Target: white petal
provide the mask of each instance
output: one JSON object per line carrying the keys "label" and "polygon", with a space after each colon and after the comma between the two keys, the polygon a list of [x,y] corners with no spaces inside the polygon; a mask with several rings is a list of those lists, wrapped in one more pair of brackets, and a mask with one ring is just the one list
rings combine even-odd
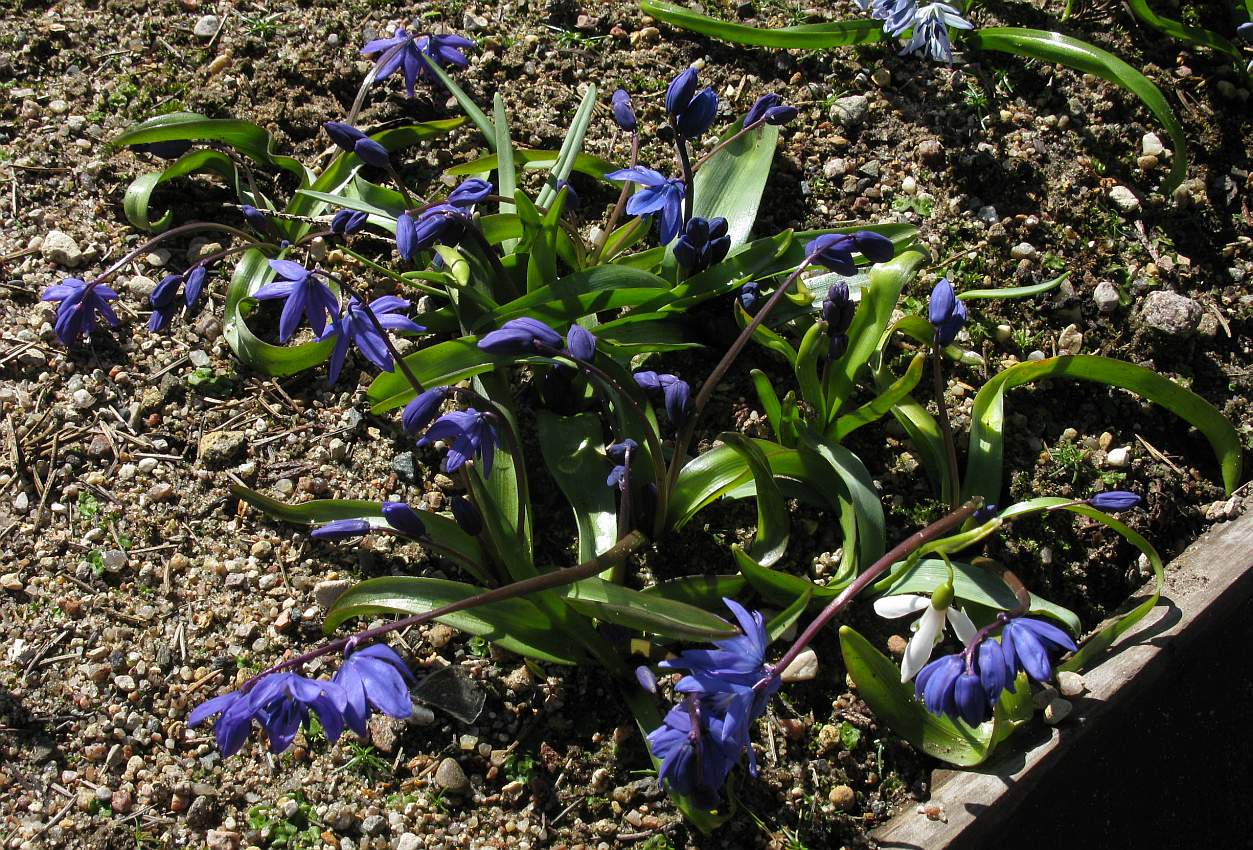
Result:
{"label": "white petal", "polygon": [[876,613],[884,618],[897,618],[906,616],[922,610],[930,605],[930,600],[926,597],[911,594],[885,597],[874,600],[873,607]]}
{"label": "white petal", "polygon": [[907,682],[913,678],[929,660],[941,630],[944,619],[943,613],[929,605],[919,622],[917,632],[908,643],[902,663],[902,682]]}
{"label": "white petal", "polygon": [[978,630],[965,612],[954,607],[950,607],[946,612],[948,621],[959,640],[964,644],[969,644],[977,634]]}

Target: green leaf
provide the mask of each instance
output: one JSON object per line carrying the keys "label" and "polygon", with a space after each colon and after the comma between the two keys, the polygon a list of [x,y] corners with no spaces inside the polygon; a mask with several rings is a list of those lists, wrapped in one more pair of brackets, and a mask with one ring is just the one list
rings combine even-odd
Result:
{"label": "green leaf", "polygon": [[614,489],[604,484],[611,465],[602,451],[605,440],[600,417],[591,413],[582,413],[572,416],[559,416],[547,410],[537,410],[536,414],[538,439],[546,467],[571,506],[578,531],[578,562],[586,562],[611,547],[617,541],[617,519]]}
{"label": "green leaf", "polygon": [[156,188],[170,180],[196,173],[213,174],[224,179],[241,204],[248,203],[263,209],[271,207],[269,200],[261,196],[253,196],[241,179],[234,161],[219,151],[208,149],[198,149],[186,153],[163,171],[140,175],[129,185],[124,198],[124,211],[129,222],[134,226],[145,231],[160,232],[168,228],[173,215],[168,210],[155,221],[150,220],[149,206],[152,194]]}
{"label": "green leaf", "polygon": [[[478,348],[475,337],[470,336],[444,342],[422,349],[406,356],[404,360],[424,388],[449,385],[491,370],[513,360],[492,355]],[[400,370],[378,374],[366,392],[373,413],[382,413],[405,404],[414,396],[413,390]]]}
{"label": "green leaf", "polygon": [[[1018,603],[1013,591],[994,572],[966,563],[953,561],[954,575],[954,594],[956,598],[985,607],[1005,611],[1014,609]],[[949,579],[945,562],[939,559],[924,559],[877,582],[873,587],[875,598],[911,593],[930,594]],[[1081,634],[1083,630],[1079,618],[1070,610],[1031,593],[1031,612],[1047,614],[1065,625],[1073,635]],[[906,567],[906,561],[899,566]]]}
{"label": "green leaf", "polygon": [[[482,637],[520,655],[559,664],[576,664],[585,658],[575,645],[557,630],[549,617],[527,598],[513,598],[479,605],[472,608],[438,617],[438,621],[470,634]],[[323,628],[328,634],[348,619],[373,617],[383,613],[410,615],[425,613],[482,593],[481,589],[469,584],[441,579],[404,576],[390,576],[360,582],[340,596],[328,614]]]}
{"label": "green leaf", "polygon": [[724,598],[734,598],[744,589],[746,582],[742,575],[694,575],[660,582],[643,589],[642,594],[655,595],[696,606],[706,610],[725,611]]}
{"label": "green leaf", "polygon": [[598,341],[610,356],[622,362],[640,354],[701,348],[703,344],[691,340],[689,332],[678,317],[666,313],[633,314],[598,325],[595,330]]}
{"label": "green leaf", "polygon": [[[382,515],[382,503],[362,500],[320,499],[294,505],[280,502],[257,491],[234,483],[230,489],[232,494],[271,518],[305,526],[341,519],[367,519],[373,526],[381,528],[389,527]],[[484,554],[476,538],[465,533],[453,519],[432,511],[421,511],[420,516],[426,528],[426,535],[438,548],[440,553],[448,556],[465,568],[479,581],[487,582],[491,578],[484,568]]]}
{"label": "green leaf", "polygon": [[262,164],[279,167],[296,175],[304,186],[313,181],[313,175],[298,160],[275,153],[275,144],[272,136],[256,124],[236,119],[213,119],[191,112],[176,112],[155,117],[129,128],[109,141],[109,145],[112,149],[143,143],[185,140],[221,143]]}
{"label": "green leaf", "polygon": [[862,426],[873,423],[888,413],[909,394],[920,381],[927,359],[926,352],[919,352],[912,359],[906,373],[881,391],[879,395],[850,413],[839,417],[827,431],[826,437],[830,442],[837,443],[841,442],[850,434]]}
{"label": "green leaf", "polygon": [[917,453],[933,489],[944,503],[952,504],[957,495],[950,492],[952,488],[952,476],[945,474],[948,464],[947,451],[938,422],[925,407],[910,395],[906,395],[903,399],[892,407],[892,413],[907,434]]}
{"label": "green leaf", "polygon": [[489,312],[477,324],[478,329],[491,331],[510,319],[525,316],[533,317],[552,325],[559,330],[583,317],[603,311],[621,309],[654,300],[670,289],[665,281],[652,273],[617,265],[602,265],[569,274],[537,288]]}
{"label": "green leaf", "polygon": [[1205,28],[1190,26],[1175,20],[1159,16],[1153,11],[1145,0],[1128,0],[1127,5],[1136,17],[1168,36],[1190,44],[1207,47],[1239,59],[1241,55],[1240,50],[1224,37]]}
{"label": "green leaf", "polygon": [[575,162],[581,151],[586,132],[594,113],[596,104],[597,86],[589,83],[579,107],[576,111],[565,137],[557,158],[543,187],[536,198],[536,206],[547,208],[555,198],[558,184],[568,179],[574,167]]}
{"label": "green leaf", "polygon": [[[506,198],[512,197],[516,188],[516,173],[514,164],[513,149],[503,97],[497,91],[493,101],[496,136],[496,148],[498,160],[497,167],[498,178],[497,193]],[[513,204],[502,201],[500,205],[500,213],[506,214],[514,212]]]}
{"label": "green leaf", "polygon": [[496,129],[491,120],[482,111],[473,100],[439,64],[425,54],[420,54],[428,69],[436,76],[457,102],[461,109],[479,130],[488,149],[492,152],[496,152]]}
{"label": "green leaf", "polygon": [[224,312],[223,333],[234,354],[247,366],[259,372],[272,376],[287,376],[313,367],[328,359],[335,343],[334,337],[321,341],[312,341],[294,345],[278,346],[265,342],[253,334],[246,321],[246,317],[256,303],[247,297],[275,276],[264,253],[257,249],[250,249],[240,257],[228,286]]}
{"label": "green leaf", "polygon": [[801,397],[813,408],[820,411],[826,409],[820,374],[821,367],[820,363],[827,350],[826,323],[819,321],[812,324],[805,333],[798,348],[794,367],[797,383],[801,390]]}
{"label": "green leaf", "polygon": [[662,0],[641,0],[640,6],[643,12],[668,24],[733,43],[785,49],[818,49],[846,46],[880,41],[883,37],[882,24],[874,20],[857,20],[776,28],[760,28],[719,20]]}
{"label": "green leaf", "polygon": [[693,215],[709,219],[722,216],[727,219],[732,248],[745,243],[751,231],[770,171],[779,133],[776,126],[763,125],[719,150],[701,168],[694,177]]}
{"label": "green leaf", "polygon": [[972,410],[968,460],[962,500],[978,495],[994,503],[1001,498],[1004,434],[1004,396],[1009,389],[1044,378],[1065,377],[1096,382],[1133,392],[1173,412],[1201,431],[1209,441],[1218,458],[1226,491],[1230,494],[1241,481],[1242,455],[1239,435],[1225,417],[1207,401],[1154,371],[1122,361],[1091,355],[1074,355],[1021,363],[1002,371],[986,383],[976,395]]}
{"label": "green leaf", "polygon": [[594,577],[561,587],[556,591],[571,607],[587,616],[674,640],[698,642],[708,642],[729,638],[739,633],[737,628],[722,618],[696,606],[655,594],[648,594]]}
{"label": "green leaf", "polygon": [[744,578],[762,597],[775,604],[789,606],[799,597],[804,596],[809,599],[809,604],[824,602],[839,594],[841,587],[818,585],[806,578],[767,567],[759,563],[738,544],[732,544],[731,550],[737,566]]}
{"label": "green leaf", "polygon": [[1065,272],[1052,280],[1025,286],[967,290],[956,296],[963,301],[983,299],[1012,299],[1028,297],[1050,291],[1069,278],[1069,272]]}
{"label": "green leaf", "polygon": [[1173,152],[1171,170],[1163,184],[1164,193],[1170,194],[1184,180],[1188,158],[1187,144],[1182,128],[1161,91],[1144,75],[1116,56],[1095,46],[1059,33],[1033,29],[1005,27],[974,30],[965,35],[964,41],[972,47],[1003,52],[1065,65],[1121,86],[1137,96],[1163,125],[1170,137]]}
{"label": "green leaf", "polygon": [[900,682],[900,669],[851,627],[842,626],[839,631],[841,647],[846,669],[856,685],[858,696],[867,703],[878,720],[915,747],[931,756],[959,766],[972,766],[982,763],[991,752],[993,723],[987,722],[974,729],[964,724],[930,714],[913,696],[912,685]]}
{"label": "green leaf", "polygon": [[781,559],[786,550],[789,533],[789,525],[787,505],[775,482],[769,461],[759,445],[749,438],[735,432],[723,432],[716,438],[742,456],[754,481],[758,513],[758,523],[752,550],[756,559],[765,566],[769,566]]}
{"label": "green leaf", "polygon": [[[560,154],[556,151],[517,148],[514,152],[514,161],[525,169],[551,169],[557,164]],[[596,179],[604,179],[606,174],[619,168],[615,163],[584,153],[579,153],[573,162],[572,171],[581,173]],[[446,175],[463,176],[490,173],[498,168],[498,159],[495,153],[467,163],[455,165],[445,170]]]}
{"label": "green leaf", "polygon": [[[799,446],[802,459],[811,453],[826,463],[835,474],[838,488],[835,494],[841,506],[841,525],[844,530],[845,565],[855,565],[856,570],[867,568],[883,555],[886,545],[886,529],[882,505],[869,472],[857,456],[843,446],[807,437]],[[850,526],[849,507],[855,527],[856,559],[852,554],[854,542],[849,533]]]}
{"label": "green leaf", "polygon": [[795,600],[766,624],[766,630],[770,643],[778,640],[798,621],[808,606],[813,595],[813,587],[808,587]]}
{"label": "green leaf", "polygon": [[750,375],[755,389],[773,433],[778,437],[780,432],[782,408],[777,393],[771,380],[765,373],[757,369],[752,369]]}

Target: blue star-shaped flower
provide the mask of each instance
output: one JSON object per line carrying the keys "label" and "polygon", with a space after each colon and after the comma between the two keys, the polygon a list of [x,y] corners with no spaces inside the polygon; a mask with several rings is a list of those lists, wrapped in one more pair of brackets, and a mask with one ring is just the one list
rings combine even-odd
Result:
{"label": "blue star-shaped flower", "polygon": [[50,286],[43,291],[39,300],[58,302],[54,331],[63,344],[69,345],[77,339],[89,337],[98,327],[98,317],[102,317],[110,326],[116,327],[120,322],[108,301],[118,299],[116,291],[102,284],[89,284],[80,279],[68,278],[60,283]]}
{"label": "blue star-shaped flower", "polygon": [[302,317],[306,318],[315,335],[320,337],[326,329],[328,316],[335,317],[339,311],[339,300],[327,285],[314,273],[295,262],[287,260],[270,260],[269,265],[281,279],[262,286],[251,296],[258,300],[286,299],[279,321],[279,340],[284,343],[295,333]]}
{"label": "blue star-shaped flower", "polygon": [[668,179],[654,170],[641,166],[618,170],[605,175],[608,179],[623,182],[629,181],[639,184],[641,189],[633,194],[627,203],[626,210],[630,215],[647,215],[659,212],[660,241],[664,244],[669,244],[679,232],[682,221],[683,205],[686,189],[684,182],[676,178]]}
{"label": "blue star-shaped flower", "polygon": [[[345,312],[327,327],[320,339],[336,337],[336,342],[331,355],[328,374],[328,383],[336,383],[344,364],[349,347],[354,344],[366,359],[382,370],[390,372],[394,367],[394,361],[384,341],[356,297],[352,297]],[[410,308],[410,301],[396,296],[383,296],[370,302],[369,306],[383,329],[419,333],[426,329],[405,316],[396,312]]]}
{"label": "blue star-shaped flower", "polygon": [[362,48],[361,55],[368,57],[379,56],[374,79],[380,81],[401,70],[405,79],[408,96],[413,98],[416,80],[420,77],[434,77],[424,60],[423,55],[441,67],[466,67],[469,61],[461,51],[475,45],[471,40],[455,34],[419,36],[397,27],[392,38],[377,39],[369,42]]}

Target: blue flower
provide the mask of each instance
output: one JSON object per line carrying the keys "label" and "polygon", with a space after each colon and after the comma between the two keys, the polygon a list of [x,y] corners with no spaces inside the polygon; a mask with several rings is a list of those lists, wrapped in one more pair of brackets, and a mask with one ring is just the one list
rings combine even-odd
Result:
{"label": "blue flower", "polygon": [[822,318],[828,324],[827,331],[829,339],[828,359],[835,360],[841,357],[846,352],[849,341],[847,333],[856,309],[856,304],[851,300],[849,288],[846,283],[840,282],[831,286],[822,304],[821,311]]}
{"label": "blue flower", "polygon": [[[354,296],[350,300],[344,313],[329,325],[318,340],[336,337],[328,368],[328,382],[333,384],[337,381],[345,361],[350,345],[355,345],[365,358],[380,369],[389,372],[393,370],[395,364],[384,340],[363,308],[360,301]],[[410,301],[396,296],[389,295],[378,298],[369,303],[369,307],[382,327],[387,330],[420,333],[426,329],[405,316],[396,312],[410,308]]]}
{"label": "blue flower", "polygon": [[386,168],[390,166],[389,152],[382,145],[351,125],[341,122],[324,122],[323,127],[336,145],[346,152],[355,154],[363,161],[378,168]]}
{"label": "blue flower", "polygon": [[611,462],[615,464],[606,480],[606,485],[610,487],[624,488],[627,470],[638,448],[638,443],[629,437],[622,441],[611,445],[606,449],[606,453]]}
{"label": "blue flower", "polygon": [[677,659],[662,661],[659,666],[668,669],[686,670],[690,673],[706,676],[712,681],[751,687],[768,675],[764,659],[769,640],[761,612],[750,612],[734,600],[725,597],[723,601],[733,613],[741,629],[741,635],[712,642],[717,649],[691,649],[683,651]]}
{"label": "blue flower", "polygon": [[60,283],[50,286],[43,291],[40,300],[58,302],[54,331],[63,344],[69,345],[75,340],[88,337],[97,329],[99,315],[111,326],[118,326],[119,320],[108,301],[118,299],[118,294],[111,288],[102,284],[89,284],[79,279],[67,278]]}
{"label": "blue flower", "polygon": [[483,530],[483,518],[476,506],[469,500],[461,496],[455,496],[451,501],[451,509],[454,519],[463,532],[472,536],[478,536]]}
{"label": "blue flower", "polygon": [[375,71],[375,80],[379,81],[387,78],[397,71],[403,70],[408,96],[413,97],[416,80],[420,77],[434,77],[423,58],[423,54],[439,67],[465,67],[469,63],[461,50],[472,47],[474,43],[468,39],[454,34],[417,36],[397,27],[392,38],[377,39],[369,42],[362,48],[361,55],[368,57],[380,54]]}
{"label": "blue flower", "polygon": [[647,736],[652,753],[661,763],[658,775],[659,780],[677,794],[691,797],[702,808],[713,808],[719,803],[718,791],[739,758],[739,753],[721,745],[723,720],[716,717],[704,718],[700,716],[698,704],[694,698],[688,698],[685,702],[671,709],[664,718],[663,724]]}
{"label": "blue flower", "polygon": [[612,112],[614,120],[622,130],[629,132],[636,132],[638,124],[629,94],[619,87],[612,96]]}
{"label": "blue flower", "polygon": [[953,60],[949,32],[950,27],[961,29],[971,29],[972,25],[961,17],[957,9],[945,3],[934,2],[918,10],[912,23],[913,29],[911,39],[901,51],[900,55],[910,54],[921,49],[935,61],[941,61],[951,64]]}
{"label": "blue flower", "polygon": [[393,718],[406,718],[412,715],[412,700],[409,693],[409,686],[414,681],[411,673],[399,655],[386,644],[376,644],[351,652],[332,680],[342,688],[346,696],[343,716],[349,728],[364,737],[367,733],[367,722],[371,707]]}
{"label": "blue flower", "polygon": [[402,423],[404,431],[411,436],[415,436],[420,431],[424,430],[439,414],[440,408],[451,392],[448,387],[436,387],[419,394],[406,405],[402,413]]}
{"label": "blue flower", "polygon": [[636,384],[651,394],[662,393],[667,415],[672,425],[679,426],[685,419],[690,393],[690,387],[688,383],[671,374],[661,374],[651,371],[640,371],[633,374]]}
{"label": "blue flower", "polygon": [[895,37],[899,37],[913,25],[917,10],[917,0],[854,0],[864,10],[869,10],[871,18],[884,22],[883,31],[888,33]]}
{"label": "blue flower", "polygon": [[738,297],[740,304],[745,311],[752,314],[760,299],[760,287],[758,283],[754,282],[747,282],[739,290]]}
{"label": "blue flower", "polygon": [[657,687],[657,682],[656,677],[652,670],[646,665],[640,665],[635,668],[635,676],[637,681],[643,689],[651,693],[656,693]]}
{"label": "blue flower", "polygon": [[476,457],[483,463],[484,476],[490,475],[493,457],[497,444],[497,435],[488,414],[469,408],[463,411],[456,411],[444,415],[432,425],[418,442],[419,447],[428,445],[438,440],[451,441],[446,463],[447,473],[454,473],[462,467],[467,460]]}
{"label": "blue flower", "polygon": [[821,235],[810,241],[806,248],[806,253],[816,262],[844,276],[854,276],[857,271],[853,256],[855,250],[873,262],[886,262],[894,256],[894,246],[891,240],[871,231],[859,231],[851,234],[834,233]]}
{"label": "blue flower", "polygon": [[198,706],[188,718],[188,726],[197,726],[213,714],[221,714],[214,727],[215,736],[219,749],[224,756],[230,756],[239,750],[247,736],[253,720],[262,726],[268,737],[271,752],[282,752],[290,745],[301,725],[307,725],[310,709],[316,714],[329,741],[335,742],[343,731],[348,697],[344,689],[336,682],[310,679],[294,673],[274,673],[264,677],[245,693],[234,691],[212,699]]}
{"label": "blue flower", "polygon": [[385,519],[391,528],[403,536],[417,538],[424,536],[426,531],[425,526],[418,514],[410,505],[402,501],[385,501],[382,505],[382,512]]}
{"label": "blue flower", "polygon": [[346,236],[355,233],[364,227],[368,220],[368,213],[359,210],[341,209],[333,216],[330,227],[331,231],[340,236]]}
{"label": "blue flower", "polygon": [[165,328],[171,322],[179,304],[179,290],[184,282],[184,277],[180,274],[168,274],[157,283],[149,297],[153,310],[148,323],[149,331],[159,331]]}
{"label": "blue flower", "polygon": [[1126,491],[1108,491],[1099,493],[1087,500],[1087,504],[1103,511],[1119,511],[1133,508],[1141,502],[1141,497],[1137,494]]}
{"label": "blue flower", "polygon": [[682,222],[683,206],[686,189],[684,182],[677,178],[668,179],[656,171],[640,166],[612,172],[606,175],[607,179],[624,182],[629,181],[640,185],[641,189],[632,195],[625,206],[629,215],[647,215],[660,212],[659,223],[661,244],[669,244],[678,233]]}
{"label": "blue flower", "polygon": [[[417,538],[425,535],[425,526],[415,511],[406,503],[398,501],[386,501],[381,504],[381,512],[390,529],[403,536]],[[350,518],[330,521],[310,531],[310,537],[320,540],[337,541],[362,536],[379,527],[362,518]]]}
{"label": "blue flower", "polygon": [[485,199],[492,194],[494,188],[492,183],[479,178],[470,178],[460,183],[447,197],[445,203],[463,209],[471,208]]}
{"label": "blue flower", "polygon": [[697,72],[693,69],[689,68],[676,76],[669,84],[665,99],[665,106],[676,133],[686,139],[696,139],[709,129],[716,115],[718,102],[716,94],[708,86],[698,92]]}
{"label": "blue flower", "polygon": [[270,230],[270,220],[266,212],[251,205],[245,204],[241,206],[241,212],[248,223],[256,230],[261,233],[268,233]]}
{"label": "blue flower", "polygon": [[1072,639],[1061,629],[1045,621],[1029,617],[1016,617],[1005,624],[1001,633],[1001,645],[1007,666],[1013,670],[1022,670],[1035,682],[1045,682],[1052,680],[1052,666],[1050,656],[1065,651],[1074,651],[1076,646]]}
{"label": "blue flower", "polygon": [[948,278],[943,278],[935,285],[930,296],[928,306],[928,318],[934,329],[935,345],[941,347],[951,344],[968,320],[968,312],[963,302],[957,296]]}
{"label": "blue flower", "polygon": [[741,126],[748,127],[758,122],[777,126],[788,123],[798,115],[798,108],[783,103],[781,97],[774,93],[768,93],[758,98],[745,116]]}
{"label": "blue flower", "polygon": [[587,329],[576,323],[571,325],[567,332],[565,353],[573,359],[591,362],[595,357],[597,342],[596,337]]}
{"label": "blue flower", "polygon": [[310,531],[309,536],[314,539],[332,541],[339,541],[364,535],[370,532],[374,526],[366,519],[340,519],[331,521]]}
{"label": "blue flower", "polygon": [[535,353],[540,346],[546,349],[559,349],[563,343],[561,335],[542,321],[528,317],[522,317],[505,322],[499,329],[490,332],[477,342],[477,347],[494,355],[509,356],[518,356]]}
{"label": "blue flower", "polygon": [[396,237],[398,253],[406,260],[412,260],[417,251],[429,249],[438,244],[454,247],[461,241],[472,218],[468,208],[450,203],[441,203],[427,208],[415,216],[407,211],[401,213],[397,220]]}
{"label": "blue flower", "polygon": [[704,270],[724,259],[730,247],[727,219],[720,217],[709,219],[694,216],[687,223],[674,245],[674,255],[679,264],[690,273],[694,274]]}
{"label": "blue flower", "polygon": [[295,262],[287,260],[270,260],[269,265],[281,279],[262,286],[251,296],[258,300],[286,299],[279,321],[279,342],[286,342],[295,332],[303,315],[316,335],[321,336],[326,328],[328,314],[333,317],[339,313],[339,300],[327,285],[319,280],[317,275]]}

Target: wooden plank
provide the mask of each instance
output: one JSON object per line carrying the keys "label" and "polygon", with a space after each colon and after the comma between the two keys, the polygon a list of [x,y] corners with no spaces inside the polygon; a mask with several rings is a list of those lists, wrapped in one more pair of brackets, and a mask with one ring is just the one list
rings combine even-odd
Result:
{"label": "wooden plank", "polygon": [[1253,512],[1211,529],[1168,566],[1161,604],[1108,651],[1102,663],[1083,674],[1088,693],[1074,701],[1074,712],[1058,727],[1050,729],[1037,720],[1034,728],[1023,730],[1003,746],[1001,753],[986,765],[965,771],[935,770],[929,805],[941,806],[945,820],[931,820],[911,806],[871,834],[875,843],[886,850],[963,850],[985,846],[983,842],[1009,819],[1034,786],[1048,779],[1049,769],[1064,753],[1086,746],[1097,746],[1101,725],[1119,721],[1138,695],[1169,670],[1178,657],[1203,641],[1253,595]]}

